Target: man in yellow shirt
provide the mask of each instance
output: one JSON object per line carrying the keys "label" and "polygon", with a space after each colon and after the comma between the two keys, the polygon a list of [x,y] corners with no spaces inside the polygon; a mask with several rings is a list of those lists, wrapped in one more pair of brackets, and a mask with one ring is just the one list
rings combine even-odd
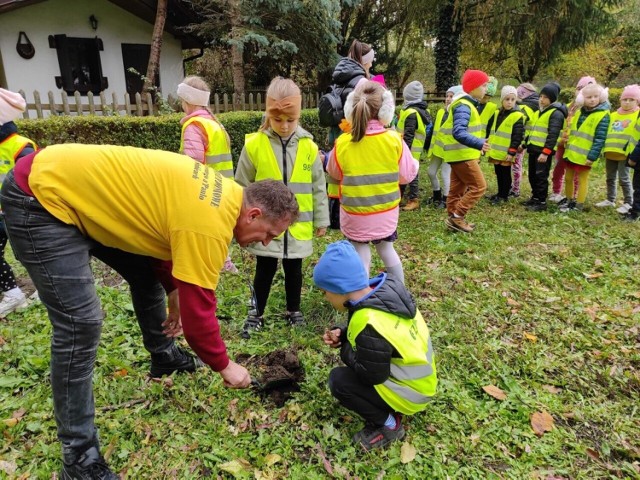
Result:
{"label": "man in yellow shirt", "polygon": [[[52,324],[51,375],[54,408],[63,454],[62,478],[117,478],[101,457],[95,428],[92,377],[103,317],[90,266],[91,255],[117,270],[130,285],[133,306],[142,332],[144,345],[151,355],[151,375],[159,376],[177,371],[193,371],[201,362],[175,346],[173,338],[183,330],[186,340],[201,360],[222,376],[225,386],[243,389],[251,384],[247,370],[229,359],[217,323],[215,289],[232,237],[243,247],[255,242],[267,244],[298,218],[298,206],[294,195],[282,182],[270,181],[257,182],[245,188],[187,157],[173,153],[125,147],[65,144],[48,147],[20,160],[4,181],[1,198],[8,234],[17,258],[23,263],[37,288]],[[166,312],[165,291],[169,297],[169,317]]]}

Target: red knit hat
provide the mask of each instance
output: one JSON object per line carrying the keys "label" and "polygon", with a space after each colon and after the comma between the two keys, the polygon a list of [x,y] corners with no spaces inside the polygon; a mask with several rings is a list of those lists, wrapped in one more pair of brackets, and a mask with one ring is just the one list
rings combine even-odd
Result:
{"label": "red knit hat", "polygon": [[468,94],[475,89],[488,82],[490,77],[484,72],[480,70],[473,70],[469,69],[464,72],[462,77],[461,82],[464,92]]}

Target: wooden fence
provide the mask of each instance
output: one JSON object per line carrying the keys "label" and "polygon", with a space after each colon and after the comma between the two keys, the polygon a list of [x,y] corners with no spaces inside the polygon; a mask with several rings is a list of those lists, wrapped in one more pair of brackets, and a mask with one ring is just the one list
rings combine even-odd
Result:
{"label": "wooden fence", "polygon": [[[157,115],[171,110],[180,111],[180,101],[171,95],[160,104],[154,101],[151,93],[135,93],[135,101],[131,102],[129,94],[125,94],[119,98],[115,92],[109,97],[102,91],[98,96],[90,92],[84,97],[78,92],[70,96],[64,91],[59,92],[59,101],[57,101],[53,92],[49,91],[44,99],[38,90],[33,92],[33,102],[28,101],[24,90],[18,91],[28,102],[22,118],[44,118],[49,116],[66,115],[80,116],[85,115],[119,116],[126,115],[140,116]],[[265,107],[263,100],[265,94],[252,92],[247,94],[243,93],[238,98],[237,94],[212,94],[210,107],[215,114],[232,111],[263,111]],[[316,92],[302,92],[302,109],[317,108],[321,94]],[[444,102],[444,94],[440,92],[425,92],[425,99],[430,102]],[[393,89],[397,105],[402,104],[402,94]]]}

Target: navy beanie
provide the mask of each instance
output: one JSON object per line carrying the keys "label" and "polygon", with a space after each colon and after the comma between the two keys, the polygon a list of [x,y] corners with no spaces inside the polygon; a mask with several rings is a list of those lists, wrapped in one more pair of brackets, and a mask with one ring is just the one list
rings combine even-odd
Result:
{"label": "navy beanie", "polygon": [[352,244],[346,240],[342,240],[329,245],[324,253],[319,260],[314,269],[313,278],[315,285],[319,288],[334,293],[341,294],[345,294],[360,290],[369,286],[369,280],[368,275],[360,258]]}
{"label": "navy beanie", "polygon": [[555,82],[548,83],[541,89],[540,93],[548,97],[551,103],[557,102],[561,89],[560,85]]}

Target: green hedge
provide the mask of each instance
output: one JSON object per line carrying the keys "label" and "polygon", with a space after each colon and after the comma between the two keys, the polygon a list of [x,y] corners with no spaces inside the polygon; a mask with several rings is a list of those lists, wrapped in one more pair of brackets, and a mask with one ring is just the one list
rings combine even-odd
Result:
{"label": "green hedge", "polygon": [[[181,129],[180,123],[181,113],[154,117],[112,116],[83,116],[79,117],[65,116],[58,116],[45,119],[21,120],[16,122],[20,133],[33,140],[41,147],[62,143],[106,144],[123,145],[177,152],[179,148]],[[263,112],[229,112],[218,116],[230,135],[232,147],[232,154],[235,161],[239,158],[246,134],[257,131],[261,123]],[[302,110],[300,124],[312,134],[320,147],[326,147],[327,129],[319,126],[317,109]]]}

